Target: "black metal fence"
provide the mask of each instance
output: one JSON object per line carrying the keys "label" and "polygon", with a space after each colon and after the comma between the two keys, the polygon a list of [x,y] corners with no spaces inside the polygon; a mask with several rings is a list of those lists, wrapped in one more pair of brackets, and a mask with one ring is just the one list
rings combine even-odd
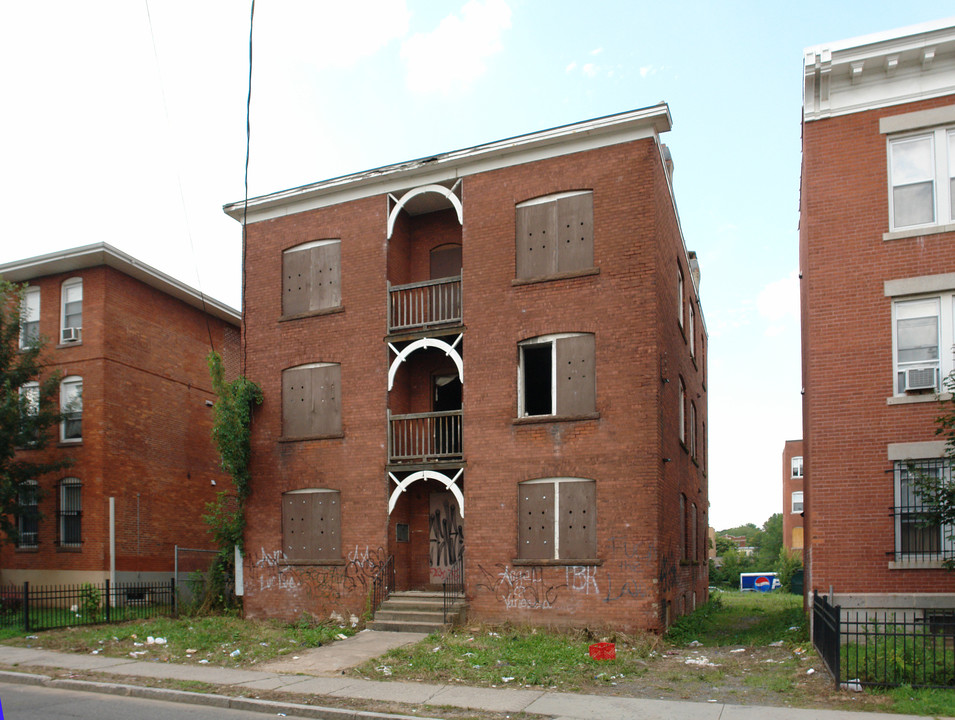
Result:
{"label": "black metal fence", "polygon": [[451,609],[456,601],[463,597],[464,593],[464,559],[463,554],[460,554],[443,581],[443,610],[444,622],[447,623]]}
{"label": "black metal fence", "polygon": [[382,603],[395,588],[395,582],[396,576],[394,556],[391,554],[375,576],[373,580],[373,595],[371,612],[375,613]]}
{"label": "black metal fence", "polygon": [[845,609],[831,605],[826,598],[813,593],[813,642],[837,684],[853,687],[872,686],[955,687],[955,610],[912,609],[904,610]]}
{"label": "black metal fence", "polygon": [[175,579],[168,582],[146,582],[112,583],[108,580],[99,584],[87,583],[79,585],[32,586],[27,581],[20,585],[0,586],[0,627],[20,627],[26,632],[58,628],[126,621],[160,615],[175,615],[177,611]]}

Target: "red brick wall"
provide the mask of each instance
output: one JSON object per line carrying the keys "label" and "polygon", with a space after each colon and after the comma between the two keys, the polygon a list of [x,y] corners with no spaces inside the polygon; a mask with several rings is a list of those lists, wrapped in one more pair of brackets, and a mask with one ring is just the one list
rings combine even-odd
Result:
{"label": "red brick wall", "polygon": [[[48,370],[83,377],[83,443],[60,447],[55,441],[45,452],[50,458],[72,457],[72,466],[38,480],[46,495],[41,503],[40,544],[38,551],[18,551],[6,545],[0,552],[0,563],[4,569],[61,570],[104,572],[109,569],[109,497],[116,497],[116,570],[121,571],[173,571],[173,546],[212,547],[201,517],[218,489],[228,488],[228,478],[219,470],[217,453],[211,439],[212,409],[205,404],[214,399],[206,361],[210,339],[225,356],[234,376],[239,338],[233,327],[105,265],[68,274],[39,278],[31,283],[41,290],[41,335],[58,338],[61,282],[69,277],[83,277],[83,343],[59,347],[49,342],[44,357]],[[78,550],[57,549],[57,482],[65,476],[82,480],[82,547]],[[24,451],[24,457],[38,457],[40,452]]]}
{"label": "red brick wall", "polygon": [[808,567],[806,591],[834,589],[836,593],[950,591],[955,588],[955,575],[942,570],[889,570],[888,565],[894,548],[892,463],[886,458],[888,443],[934,440],[935,403],[886,405],[893,393],[891,299],[884,296],[884,280],[955,272],[955,255],[951,251],[953,232],[886,241],[881,238],[889,230],[886,136],[879,133],[879,118],[953,103],[948,97],[804,123],[800,243],[803,324],[804,432],[806,475],[806,535]]}
{"label": "red brick wall", "polygon": [[[803,443],[800,439],[792,441],[786,441],[782,457],[782,506],[783,528],[783,545],[789,550],[793,550],[793,528],[804,527],[803,515],[792,513],[792,493],[798,491],[804,491],[804,482],[802,477],[792,478],[792,459],[803,455]],[[805,535],[804,533],[803,548],[805,545]]]}
{"label": "red brick wall", "polygon": [[[682,263],[688,300],[693,287],[656,144],[647,140],[468,176],[464,179],[463,276],[464,310],[464,476],[467,589],[472,617],[484,620],[557,624],[608,623],[620,628],[660,628],[669,601],[672,616],[705,598],[707,582],[705,554],[707,491],[704,471],[678,442],[677,388],[681,374],[697,407],[699,427],[707,420],[702,371],[691,359],[677,320],[676,267]],[[427,362],[401,371],[404,381],[420,380],[421,389],[398,389],[388,398],[384,278],[427,278],[427,250],[447,240],[447,212],[434,216],[434,230],[406,217],[389,245],[385,242],[386,198],[374,197],[257,223],[248,228],[246,303],[248,375],[262,385],[267,399],[256,417],[254,435],[254,489],[248,510],[246,612],[251,616],[323,615],[336,608],[360,612],[381,549],[389,548],[387,502],[393,484],[385,478],[385,407],[421,407],[419,392],[426,392]],[[547,477],[586,477],[597,482],[598,567],[518,566],[516,505],[519,481]],[[538,423],[516,422],[518,342],[527,338],[561,332],[594,333],[596,341],[596,419]],[[515,284],[515,204],[534,197],[576,189],[594,190],[595,274],[531,284]],[[278,285],[281,248],[317,237],[342,237],[342,313],[279,323]],[[310,485],[342,490],[342,533],[345,565],[301,567],[285,564],[276,553],[281,543],[281,492]],[[281,444],[281,369],[317,361],[341,362],[344,438]],[[698,505],[699,562],[681,562],[682,523],[676,522],[681,492]],[[400,521],[416,527],[422,520],[399,503]],[[702,313],[697,312],[698,349],[704,341]]]}

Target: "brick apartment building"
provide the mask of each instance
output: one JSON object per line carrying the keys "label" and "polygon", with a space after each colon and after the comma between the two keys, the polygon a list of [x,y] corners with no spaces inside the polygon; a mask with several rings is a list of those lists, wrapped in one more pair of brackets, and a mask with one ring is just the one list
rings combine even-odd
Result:
{"label": "brick apartment building", "polygon": [[783,544],[788,551],[802,554],[804,547],[804,479],[803,440],[790,440],[785,442],[782,460],[782,490]]}
{"label": "brick apartment building", "polygon": [[253,427],[253,487],[247,514],[244,608],[249,617],[362,612],[374,577],[394,558],[398,590],[439,587],[463,556],[465,595],[472,619],[550,624],[611,623],[618,627],[660,629],[705,598],[707,589],[706,342],[695,256],[685,249],[673,195],[669,153],[658,137],[671,126],[668,106],[659,105],[308,185],[226,206],[225,212],[240,222],[246,212],[244,373],[265,391]]}
{"label": "brick apartment building", "polygon": [[952,470],[941,460],[945,450],[934,434],[941,380],[953,370],[955,272],[955,26],[951,19],[806,49],[800,227],[805,506],[807,592],[831,593],[842,608],[955,607],[955,574],[941,568],[942,559],[954,557],[952,541],[941,527],[925,527],[918,522],[919,499],[912,490],[909,463],[946,481]]}
{"label": "brick apartment building", "polygon": [[[39,505],[40,519],[18,518],[19,544],[4,543],[0,551],[2,582],[47,584],[168,579],[172,576],[175,545],[208,549],[212,544],[201,518],[217,490],[228,486],[210,435],[214,395],[206,363],[211,341],[223,357],[232,376],[238,373],[239,313],[105,244],[101,243],[0,265],[0,278],[26,285],[20,344],[43,338],[46,344],[41,360],[47,372],[61,372],[59,400],[67,416],[43,450],[20,449],[25,460],[72,458],[72,465],[35,480],[39,495],[24,488],[20,502]],[[111,529],[116,553],[110,552]],[[21,392],[37,392],[28,385]]]}

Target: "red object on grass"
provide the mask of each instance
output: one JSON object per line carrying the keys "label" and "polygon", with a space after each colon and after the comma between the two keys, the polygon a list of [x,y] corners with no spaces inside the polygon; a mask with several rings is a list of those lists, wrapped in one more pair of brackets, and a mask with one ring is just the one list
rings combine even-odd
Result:
{"label": "red object on grass", "polygon": [[592,659],[597,660],[612,660],[616,659],[615,646],[613,643],[600,642],[602,643],[596,643],[589,646],[589,653]]}

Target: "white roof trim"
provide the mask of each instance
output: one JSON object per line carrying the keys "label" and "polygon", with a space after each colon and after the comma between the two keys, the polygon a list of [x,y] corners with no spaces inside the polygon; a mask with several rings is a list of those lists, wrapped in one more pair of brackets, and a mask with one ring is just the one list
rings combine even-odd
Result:
{"label": "white roof trim", "polygon": [[[248,203],[248,222],[252,223],[391,192],[398,193],[411,187],[439,183],[469,175],[658,135],[671,129],[672,121],[666,102],[650,107],[563,126],[460,150],[335,178],[250,199]],[[224,212],[241,223],[243,218],[244,201],[224,205]]]}
{"label": "white roof trim", "polygon": [[83,269],[106,265],[209,314],[234,325],[239,325],[241,321],[240,312],[206,295],[162,272],[105,243],[96,243],[0,265],[0,277],[8,281],[20,283],[55,274],[70,273]]}

